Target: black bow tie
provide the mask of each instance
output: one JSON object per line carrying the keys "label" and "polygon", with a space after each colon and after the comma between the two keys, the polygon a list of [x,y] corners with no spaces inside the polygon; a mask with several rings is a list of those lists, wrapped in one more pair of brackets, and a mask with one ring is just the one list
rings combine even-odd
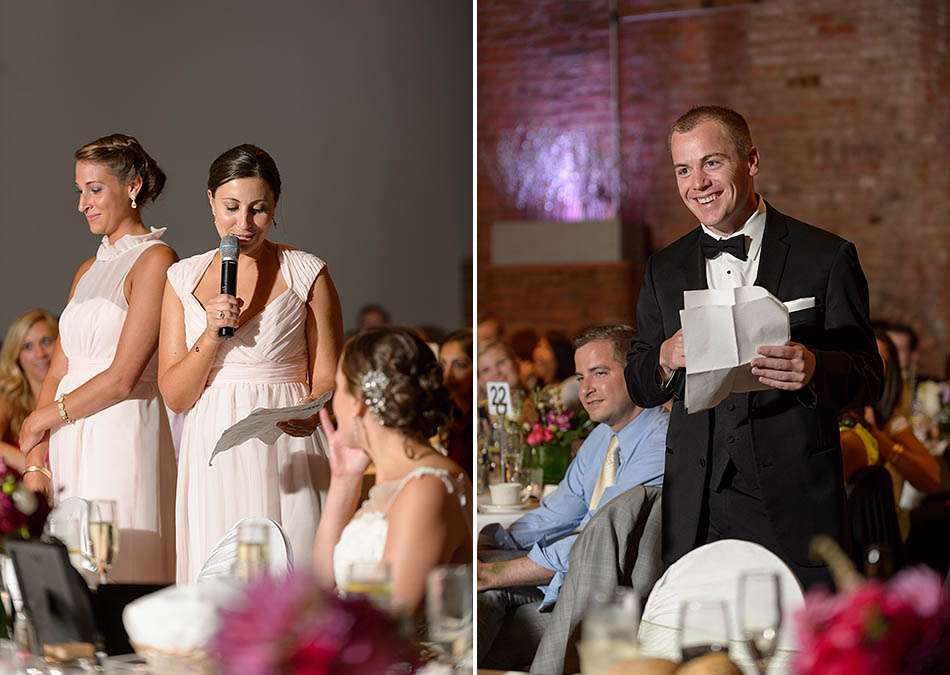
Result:
{"label": "black bow tie", "polygon": [[745,236],[741,234],[725,239],[716,239],[706,233],[702,233],[701,242],[701,246],[703,253],[706,258],[713,258],[722,253],[728,253],[743,261],[747,259]]}

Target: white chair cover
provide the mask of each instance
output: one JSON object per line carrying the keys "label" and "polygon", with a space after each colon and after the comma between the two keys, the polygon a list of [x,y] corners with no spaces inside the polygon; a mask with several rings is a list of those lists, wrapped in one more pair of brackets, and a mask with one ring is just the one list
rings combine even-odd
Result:
{"label": "white chair cover", "polygon": [[805,604],[802,589],[796,577],[780,558],[760,545],[738,540],[722,540],[695,549],[670,566],[653,588],[643,610],[639,634],[641,649],[645,655],[679,660],[680,604],[690,599],[723,600],[727,605],[730,636],[729,657],[746,673],[754,674],[755,670],[739,629],[736,611],[740,574],[745,571],[760,570],[774,571],[780,576],[783,623],[780,633],[778,649],[769,669],[770,675],[791,672],[791,661],[798,642],[793,626],[792,615]]}
{"label": "white chair cover", "polygon": [[237,558],[238,536],[238,531],[242,523],[249,522],[260,523],[267,527],[269,534],[269,567],[272,575],[284,575],[293,568],[293,557],[291,543],[278,523],[270,519],[264,518],[247,518],[239,521],[219,540],[203,565],[196,580],[198,582],[221,576],[229,576]]}

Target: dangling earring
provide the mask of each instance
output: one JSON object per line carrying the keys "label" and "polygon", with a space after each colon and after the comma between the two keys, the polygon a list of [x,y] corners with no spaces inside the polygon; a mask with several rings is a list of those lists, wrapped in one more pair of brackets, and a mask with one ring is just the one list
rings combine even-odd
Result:
{"label": "dangling earring", "polygon": [[135,209],[137,208],[137,204],[135,196],[132,196],[131,199],[131,208]]}

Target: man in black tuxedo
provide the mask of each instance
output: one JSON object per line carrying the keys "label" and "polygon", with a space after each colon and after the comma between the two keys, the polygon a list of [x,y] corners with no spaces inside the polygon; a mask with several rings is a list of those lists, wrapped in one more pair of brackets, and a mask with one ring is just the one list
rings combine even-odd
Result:
{"label": "man in black tuxedo", "polygon": [[[662,528],[664,562],[669,564],[703,543],[729,538],[758,542],[784,559],[806,587],[829,579],[826,568],[809,558],[810,539],[823,532],[848,545],[837,418],[843,409],[871,404],[879,396],[883,373],[869,319],[868,287],[854,245],[837,236],[784,215],[758,196],[753,188],[760,161],[745,120],[735,111],[708,105],[683,114],[670,131],[670,147],[679,194],[701,225],[649,259],[637,306],[638,337],[629,355],[625,375],[631,397],[640,407],[654,407],[674,398],[667,439]],[[730,395],[713,409],[688,414],[684,408],[685,360],[679,312],[684,307],[684,290],[759,285],[782,301],[814,297],[816,306],[792,313],[790,344],[761,347],[751,371],[768,390]]]}

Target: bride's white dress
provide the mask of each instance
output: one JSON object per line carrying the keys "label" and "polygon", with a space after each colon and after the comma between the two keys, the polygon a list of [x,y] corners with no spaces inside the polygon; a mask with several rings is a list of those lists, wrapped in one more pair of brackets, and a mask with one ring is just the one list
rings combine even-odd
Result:
{"label": "bride's white dress", "polygon": [[431,467],[419,467],[401,479],[378,484],[371,488],[367,499],[343,530],[334,551],[333,559],[336,588],[342,590],[346,588],[350,566],[356,563],[379,563],[382,559],[389,527],[387,512],[400,491],[412,480],[429,475],[440,478],[447,493],[456,496],[465,513],[464,523],[467,538],[471,539],[472,517],[472,486],[464,473],[454,478],[447,470]]}

